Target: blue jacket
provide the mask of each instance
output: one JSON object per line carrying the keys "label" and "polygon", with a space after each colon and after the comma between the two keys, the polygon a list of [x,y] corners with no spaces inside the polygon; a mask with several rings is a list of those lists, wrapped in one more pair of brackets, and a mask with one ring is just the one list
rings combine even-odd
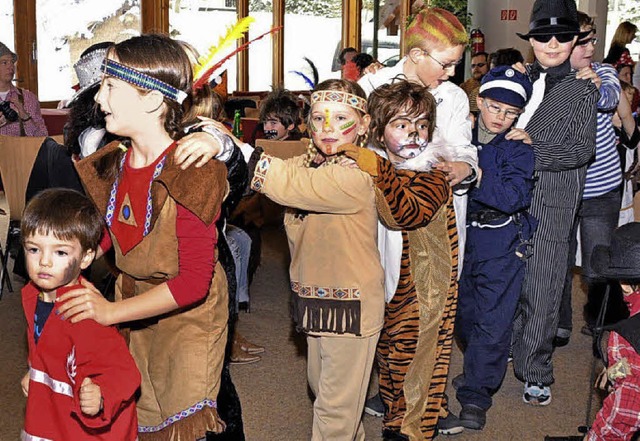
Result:
{"label": "blue jacket", "polygon": [[[533,149],[528,145],[520,141],[505,140],[505,133],[496,136],[492,141],[483,145],[478,142],[478,128],[473,130],[473,143],[479,147],[479,166],[482,171],[481,181],[468,192],[469,199],[467,211],[468,215],[488,210],[503,212],[505,216],[516,215],[513,222],[501,228],[475,228],[471,222],[467,221],[468,246],[465,252],[465,258],[482,261],[512,253],[522,240],[529,240],[535,229],[537,222],[526,210],[531,204],[534,183],[533,176],[535,159]],[[497,225],[504,223],[505,219],[488,223]]]}

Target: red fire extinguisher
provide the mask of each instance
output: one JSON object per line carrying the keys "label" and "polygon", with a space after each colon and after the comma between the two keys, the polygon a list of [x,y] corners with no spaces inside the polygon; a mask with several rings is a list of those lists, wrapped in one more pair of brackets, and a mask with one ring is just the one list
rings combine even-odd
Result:
{"label": "red fire extinguisher", "polygon": [[470,35],[471,43],[471,49],[472,55],[481,52],[485,52],[485,37],[482,31],[478,28],[472,30]]}

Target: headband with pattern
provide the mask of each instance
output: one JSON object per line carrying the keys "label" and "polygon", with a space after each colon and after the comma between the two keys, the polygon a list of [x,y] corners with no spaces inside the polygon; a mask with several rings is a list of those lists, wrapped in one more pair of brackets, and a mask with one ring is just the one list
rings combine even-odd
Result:
{"label": "headband with pattern", "polygon": [[168,98],[181,104],[187,96],[185,92],[174,87],[156,78],[132,68],[119,63],[113,60],[106,58],[102,65],[102,71],[107,75],[115,77],[131,84],[145,89],[158,91]]}
{"label": "headband with pattern", "polygon": [[327,90],[320,91],[316,91],[311,94],[311,103],[312,105],[317,102],[335,102],[345,104],[364,113],[367,113],[367,101],[363,98],[343,91]]}

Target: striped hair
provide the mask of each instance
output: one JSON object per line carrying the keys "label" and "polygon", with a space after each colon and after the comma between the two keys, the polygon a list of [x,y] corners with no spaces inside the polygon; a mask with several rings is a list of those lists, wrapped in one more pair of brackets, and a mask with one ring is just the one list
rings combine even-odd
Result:
{"label": "striped hair", "polygon": [[448,47],[460,45],[466,45],[468,42],[468,36],[465,28],[454,14],[441,8],[425,8],[417,13],[407,28],[405,35],[405,48],[407,52],[412,49],[417,47],[423,49],[427,46],[433,46]]}

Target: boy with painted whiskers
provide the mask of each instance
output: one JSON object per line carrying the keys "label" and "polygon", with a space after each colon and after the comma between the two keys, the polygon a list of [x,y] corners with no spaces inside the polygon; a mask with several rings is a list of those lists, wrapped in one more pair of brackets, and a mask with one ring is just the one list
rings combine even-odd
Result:
{"label": "boy with painted whiskers", "polygon": [[370,130],[371,150],[350,145],[341,146],[339,150],[355,160],[360,168],[371,175],[375,186],[378,214],[384,226],[379,225],[378,238],[385,275],[386,295],[385,321],[377,350],[381,398],[384,404],[383,436],[385,440],[430,440],[434,437],[438,419],[444,404],[443,397],[449,365],[457,291],[457,235],[451,188],[443,171],[437,170],[422,158],[434,131],[436,106],[434,98],[425,87],[402,80],[379,87],[371,93],[368,104],[372,119]]}

